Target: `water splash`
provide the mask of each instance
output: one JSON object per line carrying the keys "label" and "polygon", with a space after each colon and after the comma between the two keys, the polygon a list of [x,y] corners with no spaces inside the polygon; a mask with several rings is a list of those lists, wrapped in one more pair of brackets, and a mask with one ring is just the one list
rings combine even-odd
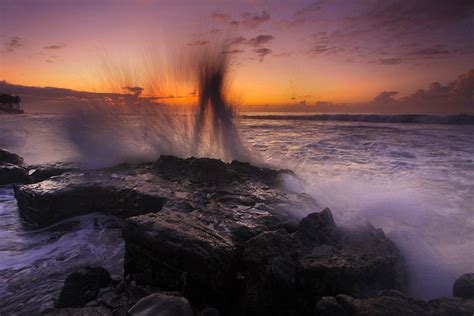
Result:
{"label": "water splash", "polygon": [[[250,155],[239,134],[235,118],[235,109],[227,99],[229,83],[227,79],[229,71],[230,55],[224,53],[223,44],[217,42],[206,49],[198,51],[192,50],[187,54],[179,54],[179,61],[150,56],[144,69],[142,82],[149,94],[140,94],[143,90],[129,71],[123,70],[109,62],[104,63],[104,80],[113,84],[111,91],[134,88],[133,94],[107,94],[80,102],[74,110],[69,111],[64,126],[64,133],[78,153],[77,159],[84,167],[93,168],[107,166],[125,162],[135,162],[155,160],[163,154],[185,157],[193,156],[218,158],[228,162],[235,160],[250,161]],[[197,93],[183,93],[187,89],[191,89]],[[184,100],[179,104],[175,103],[179,99]]]}

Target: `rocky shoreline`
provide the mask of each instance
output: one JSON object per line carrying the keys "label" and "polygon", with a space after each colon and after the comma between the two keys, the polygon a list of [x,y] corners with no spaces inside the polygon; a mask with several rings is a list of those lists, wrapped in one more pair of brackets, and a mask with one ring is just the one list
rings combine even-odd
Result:
{"label": "rocky shoreline", "polygon": [[[474,278],[472,274],[463,275],[454,286],[454,298],[441,298],[425,302],[404,296],[406,276],[403,259],[395,245],[378,229],[365,222],[354,228],[336,227],[330,209],[319,210],[317,201],[308,195],[289,191],[281,183],[281,176],[293,176],[291,171],[260,168],[236,161],[229,164],[214,159],[200,158],[182,159],[164,155],[156,162],[133,165],[126,164],[100,170],[80,170],[71,165],[25,166],[20,156],[0,150],[0,185],[14,184],[14,190],[21,216],[33,227],[44,227],[64,219],[93,212],[101,212],[124,218],[123,235],[126,249],[123,279],[111,280],[108,272],[98,267],[88,267],[69,275],[55,309],[43,312],[49,315],[247,315],[471,315],[474,311]],[[302,218],[294,214],[309,214]]]}

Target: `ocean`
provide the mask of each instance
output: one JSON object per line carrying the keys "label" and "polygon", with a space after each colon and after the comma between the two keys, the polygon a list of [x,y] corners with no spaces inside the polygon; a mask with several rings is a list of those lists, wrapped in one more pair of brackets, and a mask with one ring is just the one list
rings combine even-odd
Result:
{"label": "ocean", "polygon": [[[474,269],[474,124],[471,116],[440,117],[422,116],[333,115],[245,113],[237,121],[243,143],[251,150],[252,160],[274,167],[294,170],[298,178],[287,178],[285,184],[291,190],[306,192],[318,200],[315,211],[330,207],[338,225],[351,226],[365,220],[382,229],[398,247],[405,258],[409,280],[409,295],[425,299],[443,295],[450,296],[452,284],[457,277]],[[120,224],[113,218],[98,214],[92,214],[64,221],[48,228],[37,230],[29,228],[18,215],[12,187],[0,187],[0,314],[31,313],[51,306],[66,275],[77,267],[90,264],[104,266],[117,278],[122,272],[124,246],[120,236]],[[0,116],[0,146],[22,155],[28,164],[36,164],[77,159],[77,153],[62,132],[65,122],[62,115],[39,115]],[[306,216],[298,210],[287,210],[299,217]]]}

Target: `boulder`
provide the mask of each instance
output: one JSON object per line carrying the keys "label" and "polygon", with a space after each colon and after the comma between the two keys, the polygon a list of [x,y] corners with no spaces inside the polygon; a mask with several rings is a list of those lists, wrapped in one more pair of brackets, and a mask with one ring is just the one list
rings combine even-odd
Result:
{"label": "boulder", "polygon": [[28,171],[22,167],[14,164],[8,163],[0,163],[0,185],[6,185],[18,183],[27,183],[31,180],[28,175]]}
{"label": "boulder", "polygon": [[146,192],[123,185],[118,181],[100,181],[100,176],[97,182],[95,177],[89,181],[81,181],[81,175],[70,173],[34,184],[15,186],[14,193],[17,200],[20,213],[27,222],[38,227],[44,227],[67,218],[94,212],[100,212],[124,218],[140,214],[159,211],[166,199],[157,194]]}
{"label": "boulder", "polygon": [[295,244],[286,230],[280,229],[276,231],[264,232],[252,238],[245,243],[244,247],[243,260],[245,275],[245,289],[242,306],[244,314],[255,315],[259,314],[278,313],[285,311],[285,314],[290,315],[291,311],[284,309],[290,306],[294,311],[297,304],[298,290],[297,280],[299,267],[296,259],[299,255],[300,249]]}
{"label": "boulder", "polygon": [[111,278],[107,270],[101,267],[85,267],[67,276],[60,294],[56,305],[58,308],[73,307],[81,307],[97,297],[100,289],[108,286],[111,281]]}
{"label": "boulder", "polygon": [[66,172],[74,171],[78,170],[73,165],[64,163],[53,163],[55,164],[37,165],[31,165],[27,166],[30,176],[32,182],[34,183],[43,181],[52,177],[60,175]]}
{"label": "boulder", "polygon": [[318,213],[312,213],[308,215],[300,221],[295,236],[297,238],[310,247],[314,246],[316,244],[336,244],[340,236],[339,232],[333,219],[331,211],[327,208],[326,208]]}
{"label": "boulder", "polygon": [[469,273],[463,275],[456,280],[453,286],[453,296],[463,298],[474,298],[474,273]]}
{"label": "boulder", "polygon": [[171,293],[156,293],[145,297],[140,300],[128,311],[128,315],[133,316],[194,316],[195,314],[188,300],[181,296]]}
{"label": "boulder", "polygon": [[[308,241],[307,234],[301,234],[299,230],[295,233],[296,239],[300,240],[306,250],[300,257],[299,261],[302,268],[300,276],[303,293],[317,297],[344,293],[358,297],[367,297],[376,295],[380,290],[391,289],[403,290],[405,286],[404,272],[405,268],[403,259],[400,253],[393,243],[372,226],[368,225],[364,228],[357,228],[357,230],[340,229],[338,235],[333,235],[321,244],[321,239],[315,238],[312,247],[308,248]],[[320,222],[316,220],[314,228],[315,233],[320,229]],[[324,216],[328,217],[327,210]],[[310,227],[303,226],[305,230]]]}
{"label": "boulder", "polygon": [[474,300],[462,300],[458,298],[442,298],[429,301],[423,301],[410,298],[403,296],[384,295],[376,297],[362,299],[354,298],[350,296],[341,294],[334,297],[324,297],[320,299],[316,305],[315,314],[323,316],[374,316],[397,315],[412,316],[435,315],[444,316],[442,315],[471,316],[474,311]]}
{"label": "boulder", "polygon": [[0,149],[0,163],[7,163],[16,165],[20,165],[23,164],[23,158],[16,154],[10,152],[4,149]]}
{"label": "boulder", "polygon": [[233,241],[223,234],[209,228],[192,215],[164,210],[156,214],[133,217],[127,220],[123,233],[126,244],[126,250],[125,273],[133,275],[134,280],[142,284],[148,284],[174,291],[180,291],[196,305],[200,307],[210,303],[225,301],[232,290],[230,284],[235,274],[234,269],[236,248]]}

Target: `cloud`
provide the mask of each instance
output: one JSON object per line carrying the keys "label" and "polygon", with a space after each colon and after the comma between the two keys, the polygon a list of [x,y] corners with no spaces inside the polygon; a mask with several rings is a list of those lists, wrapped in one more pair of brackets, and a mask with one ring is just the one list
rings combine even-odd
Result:
{"label": "cloud", "polygon": [[388,58],[384,59],[380,59],[375,62],[382,65],[398,65],[403,63],[404,61],[403,59],[399,58]]}
{"label": "cloud", "polygon": [[255,37],[248,40],[247,40],[246,44],[252,46],[258,47],[259,46],[267,43],[273,40],[274,38],[274,36],[270,35],[259,35]]}
{"label": "cloud", "polygon": [[311,23],[313,29],[318,31],[311,35],[307,51],[310,56],[327,56],[364,63],[376,63],[382,65],[409,64],[416,65],[427,62],[431,63],[448,58],[474,55],[474,32],[472,32],[472,22],[474,18],[474,1],[464,0],[453,1],[429,0],[408,1],[402,0],[391,0],[379,1],[372,1],[350,2],[345,6],[341,6],[339,1],[318,1],[294,12],[292,18],[286,25],[296,25],[303,23]]}
{"label": "cloud", "polygon": [[241,45],[245,45],[253,47],[259,47],[264,44],[266,44],[270,42],[275,39],[275,37],[271,35],[258,35],[258,36],[248,39],[242,36],[238,36],[233,39],[230,41],[230,45],[234,45],[236,46]]}
{"label": "cloud", "polygon": [[271,15],[266,11],[264,10],[260,12],[252,12],[248,11],[241,13],[239,18],[231,20],[231,16],[229,14],[216,12],[215,11],[211,13],[211,17],[216,20],[222,22],[227,23],[231,26],[236,27],[240,26],[244,26],[251,29],[254,29],[260,25],[267,22],[271,20]]}
{"label": "cloud", "polygon": [[426,48],[414,52],[412,53],[413,55],[426,56],[445,55],[450,54],[450,51],[448,50],[444,50],[437,48]]}
{"label": "cloud", "polygon": [[229,20],[229,16],[228,14],[216,12],[215,11],[211,13],[211,17],[214,19],[218,20],[219,21],[227,21]]}
{"label": "cloud", "polygon": [[133,87],[125,86],[127,87],[123,87],[123,89],[127,90],[137,97],[140,96],[140,95],[144,89],[140,87],[136,86],[137,87]]}
{"label": "cloud", "polygon": [[233,49],[231,50],[227,50],[223,51],[223,53],[228,54],[238,54],[243,53],[246,51],[239,49]]}
{"label": "cloud", "polygon": [[325,6],[325,0],[320,0],[322,1],[316,1],[307,5],[302,8],[295,11],[292,16],[288,24],[292,26],[303,24],[309,21],[312,21],[316,19]]}
{"label": "cloud", "polygon": [[257,55],[259,57],[259,61],[262,62],[263,62],[264,57],[272,53],[272,50],[268,48],[258,48],[260,49],[255,49],[254,51]]}
{"label": "cloud", "polygon": [[399,92],[393,91],[384,91],[375,96],[370,102],[349,105],[337,104],[325,102],[317,102],[314,106],[314,110],[322,112],[343,113],[415,113],[438,114],[474,113],[474,68],[464,74],[460,75],[457,79],[444,85],[438,82],[434,82],[426,89],[420,89],[413,93],[406,96],[397,98]]}
{"label": "cloud", "polygon": [[[275,37],[271,35],[266,35],[262,34],[252,38],[248,39],[242,36],[238,36],[231,40],[228,47],[237,46],[247,46],[253,48],[252,50],[256,55],[258,59],[262,62],[265,56],[271,54],[272,50],[262,46],[269,43],[275,39]],[[231,53],[243,53],[244,51],[240,49],[229,49],[224,52]]]}
{"label": "cloud", "polygon": [[43,49],[50,50],[57,50],[65,48],[67,46],[64,44],[54,44],[56,45],[51,45],[43,47]]}
{"label": "cloud", "polygon": [[23,46],[22,40],[23,39],[17,36],[12,36],[14,37],[9,37],[9,38],[4,44],[4,50],[1,52],[12,52]]}
{"label": "cloud", "polygon": [[190,46],[203,46],[208,44],[210,42],[207,40],[198,40],[191,42],[186,45]]}
{"label": "cloud", "polygon": [[271,16],[265,11],[261,11],[260,13],[252,12],[245,12],[241,14],[241,18],[240,24],[244,25],[250,28],[255,28],[261,24],[266,22],[270,20]]}

